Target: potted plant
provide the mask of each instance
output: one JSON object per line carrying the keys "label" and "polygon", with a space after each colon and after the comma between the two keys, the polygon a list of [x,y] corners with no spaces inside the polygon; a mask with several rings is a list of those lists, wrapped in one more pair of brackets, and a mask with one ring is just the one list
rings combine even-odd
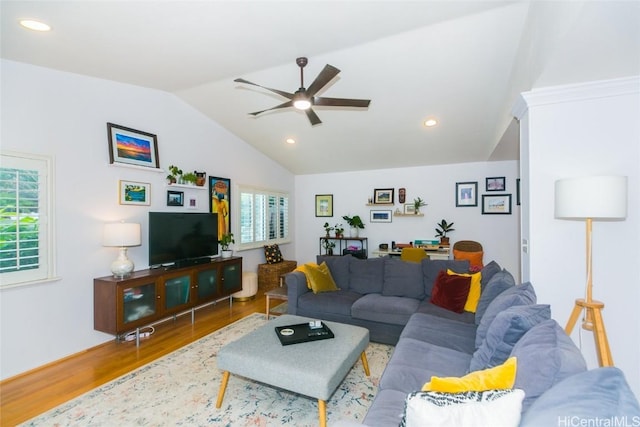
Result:
{"label": "potted plant", "polygon": [[168,180],[169,184],[174,184],[181,180],[183,171],[176,166],[172,165],[170,165],[168,169],[170,173],[167,175],[166,179]]}
{"label": "potted plant", "polygon": [[193,172],[188,172],[182,176],[183,181],[187,184],[191,185],[195,185],[195,184],[197,180],[197,175]]}
{"label": "potted plant", "polygon": [[350,233],[351,237],[358,237],[359,228],[364,230],[365,226],[361,218],[357,215],[350,217],[345,215],[343,218],[347,223],[350,227]]}
{"label": "potted plant", "polygon": [[420,213],[420,208],[427,205],[425,201],[419,197],[415,199],[414,200],[413,202],[414,206],[414,212],[416,215]]}
{"label": "potted plant", "polygon": [[229,258],[233,255],[233,251],[229,249],[229,245],[235,242],[233,233],[225,233],[221,237],[219,242],[222,249],[222,258]]}
{"label": "potted plant", "polygon": [[435,237],[440,237],[440,243],[444,245],[449,245],[449,237],[447,237],[447,233],[454,231],[453,227],[454,223],[448,223],[444,218],[439,224],[438,222],[435,230],[437,234],[436,233]]}
{"label": "potted plant", "polygon": [[334,228],[336,238],[340,238],[343,236],[344,228],[342,224],[336,224]]}
{"label": "potted plant", "polygon": [[194,173],[196,176],[196,185],[199,186],[204,186],[206,182],[206,172],[200,172],[194,171]]}
{"label": "potted plant", "polygon": [[333,248],[335,247],[335,243],[327,238],[326,237],[323,241],[323,246],[327,255],[333,255]]}
{"label": "potted plant", "polygon": [[330,235],[330,232],[334,229],[327,223],[329,222],[325,222],[323,226],[325,230],[326,236],[327,237],[331,236]]}

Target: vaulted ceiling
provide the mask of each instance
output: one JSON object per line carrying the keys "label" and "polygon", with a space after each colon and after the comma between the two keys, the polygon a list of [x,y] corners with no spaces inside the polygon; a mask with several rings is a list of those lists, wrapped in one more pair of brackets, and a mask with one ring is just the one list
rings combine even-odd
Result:
{"label": "vaulted ceiling", "polygon": [[[640,2],[634,1],[355,1],[1,1],[1,58],[167,91],[177,96],[294,173],[302,174],[509,159],[518,159],[518,130],[510,113],[519,93],[535,88],[640,74]],[[301,82],[296,57],[308,56],[304,86],[308,86],[327,63],[341,69],[341,73],[320,91],[319,96],[372,99],[368,109],[314,107],[323,123],[312,127],[303,112],[288,108],[253,116],[247,114],[277,105],[287,100],[264,89],[233,82],[238,76],[264,86],[295,93]],[[17,22],[25,18],[43,20],[53,28],[45,34],[24,30]],[[429,129],[423,123],[426,118],[436,118],[440,124]],[[295,144],[286,144],[287,137],[297,140]]]}

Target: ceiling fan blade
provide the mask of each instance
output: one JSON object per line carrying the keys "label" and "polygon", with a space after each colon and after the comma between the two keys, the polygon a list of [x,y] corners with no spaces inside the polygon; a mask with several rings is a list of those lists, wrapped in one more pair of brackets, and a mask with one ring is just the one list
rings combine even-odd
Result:
{"label": "ceiling fan blade", "polygon": [[307,116],[312,125],[316,125],[322,123],[321,121],[315,112],[310,108],[306,110],[305,111]]}
{"label": "ceiling fan blade", "polygon": [[309,97],[313,96],[320,90],[340,72],[340,70],[328,64],[327,64],[306,91],[306,92]]}
{"label": "ceiling fan blade", "polygon": [[290,107],[294,105],[292,101],[288,101],[286,102],[271,108],[251,113],[248,114],[255,116],[256,116],[262,113],[273,110]]}
{"label": "ceiling fan blade", "polygon": [[315,97],[313,101],[313,106],[335,106],[352,107],[367,108],[371,102],[370,100],[358,99],[332,98],[320,97]]}
{"label": "ceiling fan blade", "polygon": [[284,97],[288,99],[292,99],[294,95],[294,94],[283,91],[280,90],[267,87],[251,82],[241,78],[238,78],[233,81],[237,82],[247,84],[255,86],[271,91]]}

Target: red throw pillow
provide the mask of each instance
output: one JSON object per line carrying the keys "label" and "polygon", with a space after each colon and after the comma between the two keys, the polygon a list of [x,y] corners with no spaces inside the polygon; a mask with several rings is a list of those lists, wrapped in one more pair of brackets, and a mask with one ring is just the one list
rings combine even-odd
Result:
{"label": "red throw pillow", "polygon": [[434,285],[430,301],[433,304],[454,312],[459,313],[463,312],[470,289],[471,277],[449,275],[443,270],[439,272]]}

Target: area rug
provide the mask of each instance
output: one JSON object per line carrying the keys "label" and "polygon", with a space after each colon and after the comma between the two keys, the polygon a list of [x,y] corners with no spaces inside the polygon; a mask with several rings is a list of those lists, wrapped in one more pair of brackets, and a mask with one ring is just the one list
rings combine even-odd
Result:
{"label": "area rug", "polygon": [[[229,381],[222,408],[215,409],[221,374],[216,365],[216,353],[224,345],[254,330],[267,322],[263,314],[255,313],[136,370],[47,412],[23,424],[29,426],[170,426],[178,425],[199,426],[318,426],[317,400],[232,375]],[[376,393],[379,379],[394,349],[390,346],[371,342],[366,352],[370,368],[371,377],[366,377],[360,360],[351,370],[341,385],[327,402],[327,424],[343,419],[362,421]]]}

